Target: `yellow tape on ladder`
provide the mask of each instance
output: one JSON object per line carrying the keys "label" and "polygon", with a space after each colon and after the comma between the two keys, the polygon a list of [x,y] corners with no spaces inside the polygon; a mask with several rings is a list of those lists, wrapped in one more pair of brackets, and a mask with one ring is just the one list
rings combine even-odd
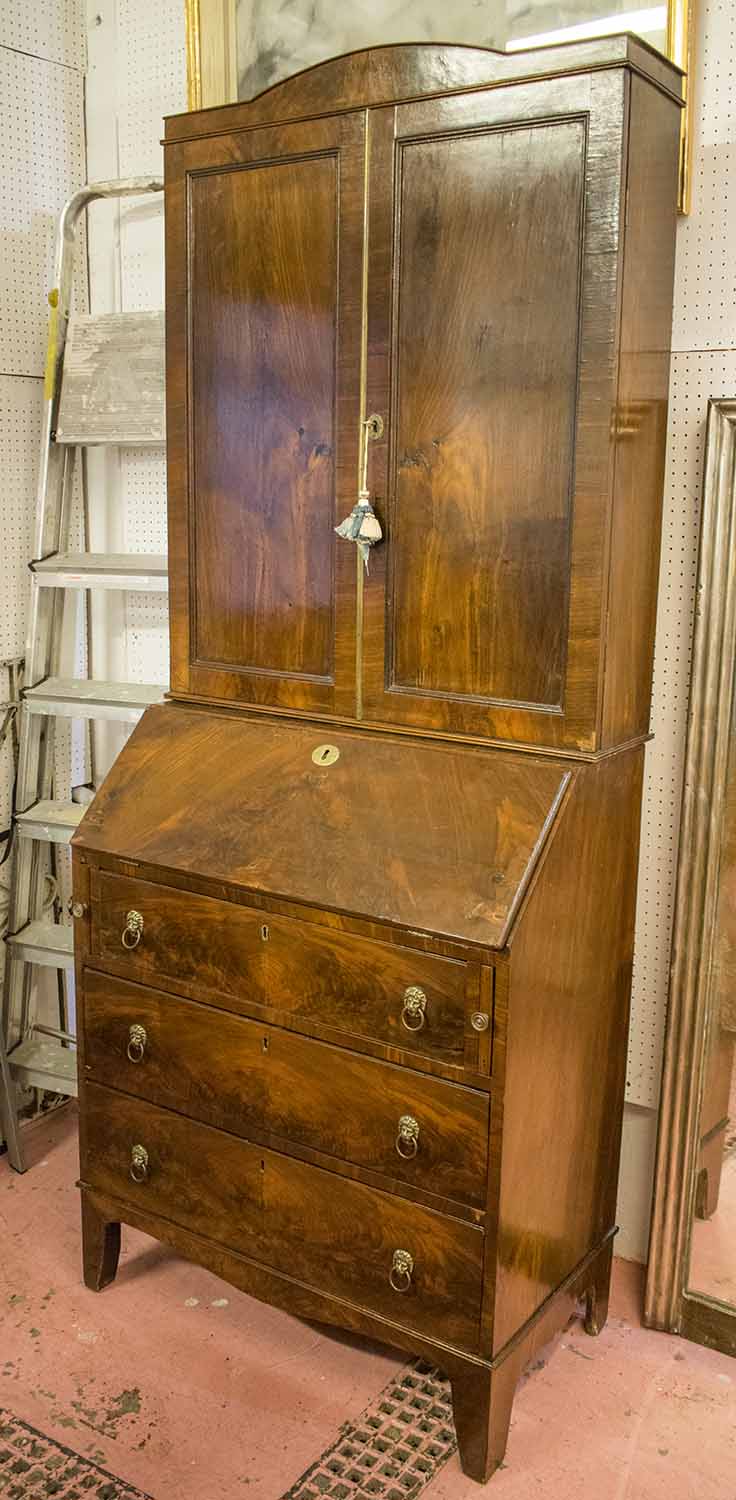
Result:
{"label": "yellow tape on ladder", "polygon": [[50,308],[47,349],[44,380],[44,396],[47,401],[53,399],[55,389],[57,345],[59,292],[55,287],[48,294],[48,301]]}

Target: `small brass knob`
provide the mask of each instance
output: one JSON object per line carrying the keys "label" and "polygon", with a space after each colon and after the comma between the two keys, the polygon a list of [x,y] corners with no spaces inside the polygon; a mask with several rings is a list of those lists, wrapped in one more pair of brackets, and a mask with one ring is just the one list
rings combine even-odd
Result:
{"label": "small brass knob", "polygon": [[396,1151],[404,1159],[409,1160],[414,1158],[417,1154],[418,1149],[419,1127],[418,1121],[410,1115],[402,1115],[398,1123],[398,1133],[396,1141]]}
{"label": "small brass knob", "polygon": [[418,986],[409,986],[404,993],[401,1019],[405,1029],[413,1032],[418,1031],[424,1027],[427,998],[423,989]]}
{"label": "small brass knob", "polygon": [[144,922],[141,913],[135,910],[127,912],[126,924],[121,937],[122,945],[129,950],[136,948],[142,938]]}
{"label": "small brass knob", "polygon": [[482,1012],[474,1012],[471,1016],[471,1025],[477,1032],[482,1032],[488,1029],[489,1023],[489,1014]]}
{"label": "small brass knob", "polygon": [[149,1155],[145,1147],[140,1144],[134,1144],[131,1149],[131,1158],[129,1172],[131,1179],[140,1184],[148,1180]]}
{"label": "small brass knob", "polygon": [[414,1267],[414,1262],[412,1254],[405,1249],[397,1249],[393,1252],[392,1265],[389,1274],[389,1281],[393,1290],[398,1293],[404,1293],[409,1290],[412,1280],[412,1275]]}
{"label": "small brass knob", "polygon": [[135,1023],[130,1026],[127,1047],[127,1056],[132,1063],[139,1063],[143,1058],[145,1049],[147,1042],[147,1033],[142,1024]]}

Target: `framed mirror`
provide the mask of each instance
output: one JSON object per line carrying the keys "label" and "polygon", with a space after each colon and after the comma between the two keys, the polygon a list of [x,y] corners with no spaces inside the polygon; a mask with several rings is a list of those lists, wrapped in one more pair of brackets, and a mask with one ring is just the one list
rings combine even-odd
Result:
{"label": "framed mirror", "polygon": [[673,937],[671,976],[645,1314],[648,1325],[677,1332],[727,1353],[736,1353],[736,835],[736,399],[709,403],[697,603]]}
{"label": "framed mirror", "polygon": [[[435,7],[412,0],[399,6],[395,0],[359,0],[348,6],[329,0],[317,6],[305,0],[293,0],[287,5],[274,5],[271,0],[186,0],[189,108],[197,109],[252,97],[285,77],[337,55],[365,47],[404,42],[447,42],[516,50],[631,31],[665,54],[687,73],[690,65],[693,0],[592,0],[461,0],[453,7]],[[689,194],[688,107],[683,113],[679,194],[680,208],[687,212]]]}

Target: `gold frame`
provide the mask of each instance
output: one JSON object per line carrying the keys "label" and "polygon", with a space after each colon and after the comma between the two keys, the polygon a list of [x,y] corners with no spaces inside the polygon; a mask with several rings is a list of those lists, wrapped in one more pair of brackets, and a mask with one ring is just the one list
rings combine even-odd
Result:
{"label": "gold frame", "polygon": [[721,831],[736,694],[736,442],[736,399],[709,402],[695,629],[673,935],[671,975],[644,1320],[648,1326],[676,1332],[736,1355],[736,1309],[688,1288],[690,1245],[710,1003],[711,968],[719,883]]}
{"label": "gold frame", "polygon": [[237,56],[236,49],[235,0],[184,0],[186,27],[187,87],[188,110],[196,110],[237,100]]}
{"label": "gold frame", "polygon": [[[187,81],[188,109],[195,110],[232,102],[237,99],[237,45],[235,21],[235,0],[184,0],[186,24]],[[681,140],[678,204],[681,212],[689,213],[690,199],[692,136],[691,122],[692,92],[689,82],[693,62],[694,12],[696,0],[668,0],[667,55],[686,73],[685,94]]]}

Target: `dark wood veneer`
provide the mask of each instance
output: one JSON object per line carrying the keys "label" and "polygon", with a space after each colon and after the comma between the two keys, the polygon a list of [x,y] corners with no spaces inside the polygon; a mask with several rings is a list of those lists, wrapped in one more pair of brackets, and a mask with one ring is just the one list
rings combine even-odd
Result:
{"label": "dark wood veneer", "polygon": [[[462,1466],[482,1481],[502,1462],[515,1384],[526,1361],[584,1299],[588,1333],[605,1323],[613,1241],[627,1034],[644,738],[647,734],[658,558],[677,169],[679,74],[631,36],[513,55],[435,45],[369,49],[313,68],[249,102],[166,122],[171,702],[145,713],[73,839],[85,1281],[97,1290],[115,1278],[122,1220],[154,1234],[255,1297],[429,1357],[450,1374]],[[366,483],[384,534],[367,571],[335,527],[357,502],[363,420],[375,412],[384,428],[366,449]],[[395,1151],[400,1117],[418,1122],[417,1156]],[[146,1029],[138,1061],[125,1056],[132,1024]]]}

